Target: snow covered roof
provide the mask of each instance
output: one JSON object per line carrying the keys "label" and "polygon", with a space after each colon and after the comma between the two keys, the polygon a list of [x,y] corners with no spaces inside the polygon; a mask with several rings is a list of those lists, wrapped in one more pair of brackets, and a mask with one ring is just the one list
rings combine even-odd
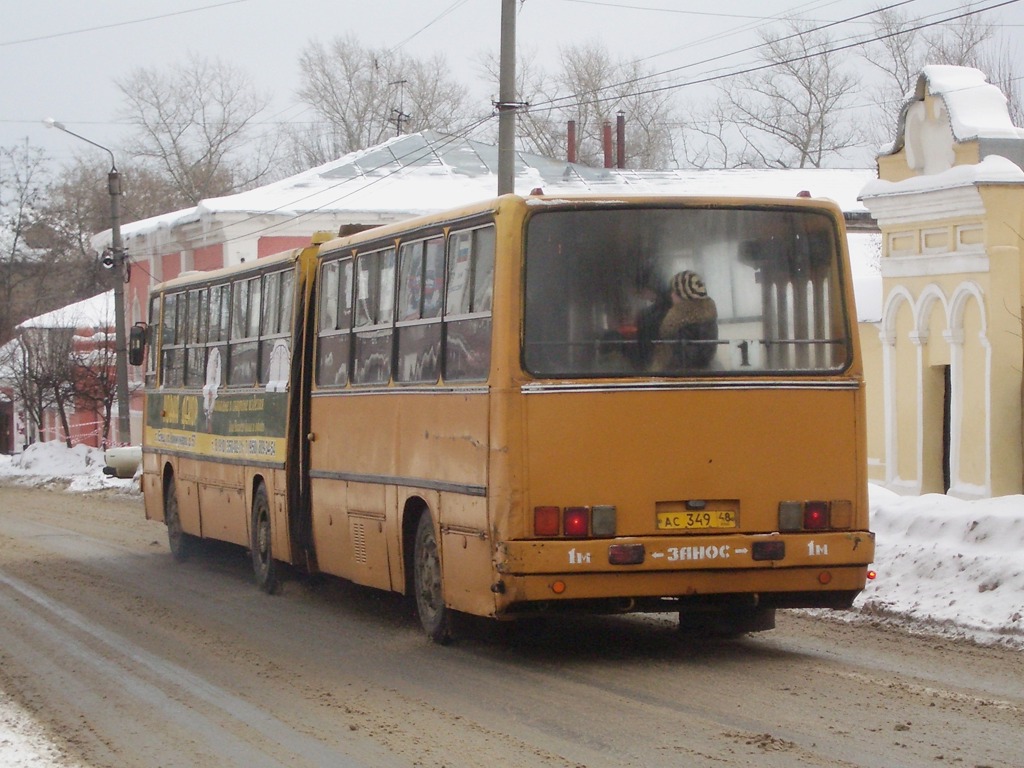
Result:
{"label": "snow covered roof", "polygon": [[28,319],[18,325],[18,329],[35,328],[105,328],[113,325],[114,311],[114,291],[110,290],[92,297]]}
{"label": "snow covered roof", "polygon": [[[197,206],[121,226],[129,250],[145,251],[145,241],[159,232],[171,242],[187,247],[172,231],[198,222],[223,240],[228,224],[246,218],[260,221],[259,231],[268,231],[267,218],[294,221],[319,216],[317,226],[310,222],[309,233],[326,226],[322,217],[335,214],[334,223],[394,220],[444,210],[496,196],[498,155],[496,146],[464,137],[450,136],[427,130],[394,138],[374,147],[353,152],[331,162],[250,191],[201,201]],[[515,191],[524,195],[539,187],[549,195],[595,193],[669,195],[785,197],[808,191],[815,197],[833,199],[845,213],[864,218],[868,212],[858,196],[862,188],[877,177],[875,169],[788,169],[648,170],[596,168],[524,152],[515,152]],[[109,230],[92,239],[97,251],[110,244]]]}
{"label": "snow covered roof", "polygon": [[917,176],[897,182],[876,179],[866,184],[861,193],[862,198],[872,198],[893,195],[901,195],[973,186],[981,184],[1024,184],[1024,170],[1007,158],[996,155],[988,155],[980,163],[956,166],[932,175]]}
{"label": "snow covered roof", "polygon": [[[254,190],[223,197],[204,200],[194,207],[121,226],[124,237],[130,238],[224,215],[299,217],[317,214],[349,214],[357,222],[361,213],[415,215],[439,211],[496,196],[498,155],[496,146],[471,139],[424,131],[396,138]],[[861,187],[876,176],[873,169],[832,170],[814,169],[673,170],[663,171],[594,168],[524,152],[515,152],[515,184],[517,193],[526,194],[538,186],[550,194],[604,193],[789,196],[808,189],[814,196],[832,198],[847,212],[865,212],[857,197]],[[110,238],[108,231],[94,238],[94,245],[104,245]]]}
{"label": "snow covered roof", "polygon": [[[1007,100],[998,87],[988,83],[984,72],[968,67],[930,65],[924,68],[901,113],[897,138],[891,153],[905,150],[906,165],[916,174],[899,180],[873,179],[861,190],[861,198],[880,222],[909,215],[933,217],[942,205],[962,211],[970,201],[980,201],[979,192],[970,188],[982,185],[1024,185],[1024,130],[1013,125],[1007,107]],[[919,204],[909,207],[906,198],[931,193],[934,208],[925,213]],[[956,144],[977,142],[977,155],[965,161],[956,151]],[[936,99],[929,103],[925,97],[930,95]]]}
{"label": "snow covered roof", "polygon": [[891,150],[893,154],[901,150],[905,144],[905,132],[908,112],[928,94],[939,98],[948,117],[954,140],[958,143],[988,139],[993,140],[1024,139],[1024,129],[1014,127],[1008,111],[1006,97],[998,87],[987,82],[986,74],[974,68],[942,65],[930,65],[923,68],[913,91],[909,93],[899,121],[897,138]]}

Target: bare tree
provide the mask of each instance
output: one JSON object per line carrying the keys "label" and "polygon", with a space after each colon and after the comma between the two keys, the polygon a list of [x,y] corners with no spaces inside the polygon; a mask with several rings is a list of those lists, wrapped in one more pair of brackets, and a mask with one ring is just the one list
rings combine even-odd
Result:
{"label": "bare tree", "polygon": [[374,50],[362,46],[354,36],[349,35],[324,43],[313,41],[300,56],[302,82],[297,96],[313,110],[315,119],[311,125],[291,135],[292,166],[297,170],[333,160],[349,152],[371,146],[400,133],[431,129],[443,132],[454,132],[465,122],[468,111],[465,89],[453,79],[443,55],[421,60],[386,49]]}
{"label": "bare tree", "polygon": [[[928,26],[925,19],[914,17],[898,9],[883,9],[873,16],[873,34],[878,40],[864,48],[864,60],[883,76],[871,92],[881,118],[867,121],[873,128],[872,137],[878,145],[893,140],[901,111],[924,66],[930,64],[974,67],[987,72],[994,83],[1002,86],[1009,96],[1018,91],[1012,65],[1013,58],[1008,52],[993,50],[997,27],[979,14],[967,15],[946,25]],[[969,3],[963,10],[968,11],[974,6]]]}
{"label": "bare tree", "polygon": [[[47,222],[51,230],[47,247],[63,250],[69,257],[79,256],[95,262],[96,254],[91,251],[90,239],[96,233],[110,227],[111,203],[107,185],[107,171],[105,165],[81,157],[57,171],[48,188],[45,209]],[[123,181],[120,210],[122,223],[135,221],[187,207],[192,203],[179,192],[169,179],[155,169],[134,161],[118,165]],[[96,295],[101,284],[89,285],[89,291],[81,297]]]}
{"label": "bare tree", "polygon": [[72,447],[70,427],[68,415],[75,394],[72,355],[74,328],[33,328],[20,328],[16,343],[7,347],[9,358],[5,362],[13,377],[14,389],[39,434],[43,434],[46,424],[46,414],[56,407],[67,447]]}
{"label": "bare tree", "polygon": [[46,251],[35,246],[33,239],[41,227],[44,217],[46,159],[41,150],[30,146],[27,141],[23,144],[10,147],[0,147],[0,341],[11,338],[14,326],[35,306],[35,285],[45,273]]}
{"label": "bare tree", "polygon": [[[520,99],[531,106],[519,116],[518,139],[527,150],[551,157],[566,156],[567,124],[571,119],[576,125],[575,156],[580,163],[598,166],[603,164],[603,132],[605,123],[614,123],[619,113],[623,113],[627,123],[626,165],[630,167],[653,168],[665,167],[672,162],[674,152],[671,126],[675,118],[671,91],[660,91],[653,72],[635,61],[615,59],[603,43],[590,43],[560,48],[560,70],[551,76],[533,66],[527,56],[517,64],[517,77]],[[483,62],[488,75],[497,83],[498,72],[496,61],[492,58]]]}
{"label": "bare tree", "polygon": [[[528,107],[517,112],[516,140],[526,149],[551,158],[566,156],[566,137],[565,122],[556,117],[553,108],[538,107],[534,108]],[[538,66],[536,51],[521,49],[517,57],[515,91],[520,101],[527,105],[545,103],[554,98],[555,90],[553,83],[549,83],[547,74]],[[479,56],[478,64],[481,73],[493,86],[496,100],[500,75],[500,67],[498,57],[492,53]],[[498,126],[494,125],[494,137],[495,141]]]}
{"label": "bare tree", "polygon": [[71,355],[72,376],[76,405],[99,415],[101,446],[106,448],[109,440],[114,404],[116,400],[116,346],[112,333],[114,322],[112,315],[104,328],[94,329],[92,338],[76,345]]}
{"label": "bare tree", "polygon": [[267,177],[273,160],[274,140],[257,134],[256,121],[269,104],[269,97],[256,92],[245,74],[225,62],[190,56],[185,64],[164,71],[140,67],[116,82],[125,99],[124,118],[135,127],[137,133],[127,149],[145,160],[171,183],[181,198],[193,204],[203,199],[232,193],[252,187]]}
{"label": "bare tree", "polygon": [[978,68],[987,73],[990,82],[1000,88],[1007,99],[1007,108],[1013,125],[1024,128],[1024,90],[1022,92],[1021,77],[1016,75],[1017,63],[1020,59],[1019,52],[1012,49],[1008,43],[987,47],[979,61]]}
{"label": "bare tree", "polygon": [[[45,414],[50,404],[48,393],[39,390],[31,374],[28,351],[16,337],[0,348],[0,370],[4,371],[6,385],[10,387],[16,400],[26,414],[28,422],[33,426],[37,435],[45,419]],[[25,438],[27,442],[33,442],[32,430],[27,430]]]}
{"label": "bare tree", "polygon": [[763,31],[759,58],[764,66],[725,81],[721,86],[717,106],[718,120],[732,122],[744,150],[741,164],[766,167],[820,167],[863,145],[863,138],[848,108],[859,87],[858,81],[844,66],[842,55],[832,51],[832,41],[828,35],[797,21],[790,21],[783,27]]}
{"label": "bare tree", "polygon": [[763,163],[760,156],[748,139],[733,120],[733,115],[723,102],[714,101],[683,123],[684,128],[680,134],[680,145],[686,165],[695,168],[729,168],[762,167]]}

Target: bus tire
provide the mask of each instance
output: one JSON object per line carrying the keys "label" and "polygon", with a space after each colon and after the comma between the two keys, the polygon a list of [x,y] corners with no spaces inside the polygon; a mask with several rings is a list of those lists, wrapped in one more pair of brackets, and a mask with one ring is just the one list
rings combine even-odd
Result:
{"label": "bus tire", "polygon": [[272,551],[272,535],[270,506],[265,484],[261,482],[256,487],[253,498],[251,521],[251,551],[255,580],[258,587],[268,594],[275,594],[280,587],[279,568]]}
{"label": "bus tire", "polygon": [[452,611],[445,606],[440,558],[432,518],[428,511],[424,511],[419,519],[414,541],[413,564],[413,585],[418,615],[422,626],[430,640],[439,644],[447,644],[452,638],[451,625]]}
{"label": "bus tire", "polygon": [[176,490],[176,484],[172,474],[165,486],[164,493],[164,519],[167,527],[169,548],[174,560],[180,562],[186,561],[192,553],[196,538],[183,531],[181,523]]}

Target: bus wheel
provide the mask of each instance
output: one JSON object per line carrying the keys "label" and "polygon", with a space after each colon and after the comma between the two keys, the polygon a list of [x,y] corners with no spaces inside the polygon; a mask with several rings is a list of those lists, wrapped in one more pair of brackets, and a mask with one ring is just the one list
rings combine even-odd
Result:
{"label": "bus wheel", "polygon": [[444,604],[441,567],[437,543],[432,518],[429,512],[424,512],[419,519],[414,544],[413,565],[414,589],[418,614],[421,624],[429,638],[436,643],[445,644],[451,640],[451,611]]}
{"label": "bus wheel", "polygon": [[181,523],[176,491],[176,484],[172,476],[164,491],[164,519],[167,527],[169,547],[174,560],[181,562],[187,559],[192,551],[195,539],[191,535],[184,533]]}
{"label": "bus wheel", "polygon": [[276,593],[280,584],[277,564],[273,557],[271,542],[271,524],[270,507],[265,485],[261,482],[257,487],[253,499],[251,533],[251,550],[255,579],[260,589],[269,594]]}

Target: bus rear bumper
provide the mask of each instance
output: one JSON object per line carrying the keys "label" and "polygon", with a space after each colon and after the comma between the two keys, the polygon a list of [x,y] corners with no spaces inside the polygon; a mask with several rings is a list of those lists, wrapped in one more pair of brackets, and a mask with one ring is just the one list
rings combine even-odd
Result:
{"label": "bus rear bumper", "polygon": [[[759,604],[777,607],[848,607],[867,582],[867,567],[874,559],[874,535],[865,531],[832,531],[784,535],[758,534],[713,535],[680,537],[642,537],[595,540],[539,540],[506,542],[500,549],[497,565],[499,580],[494,586],[501,612],[516,605],[601,600],[665,603],[665,610],[672,610],[674,602],[714,595],[756,595]],[[771,554],[776,559],[759,559],[758,552]],[[621,565],[623,551],[631,561]]]}
{"label": "bus rear bumper", "polygon": [[823,568],[797,568],[781,570],[690,571],[671,573],[592,573],[585,576],[566,574],[503,577],[498,588],[497,614],[510,616],[520,613],[581,611],[586,612],[673,611],[695,605],[706,607],[744,605],[775,608],[818,608],[847,609],[866,584],[866,566],[843,566]]}

